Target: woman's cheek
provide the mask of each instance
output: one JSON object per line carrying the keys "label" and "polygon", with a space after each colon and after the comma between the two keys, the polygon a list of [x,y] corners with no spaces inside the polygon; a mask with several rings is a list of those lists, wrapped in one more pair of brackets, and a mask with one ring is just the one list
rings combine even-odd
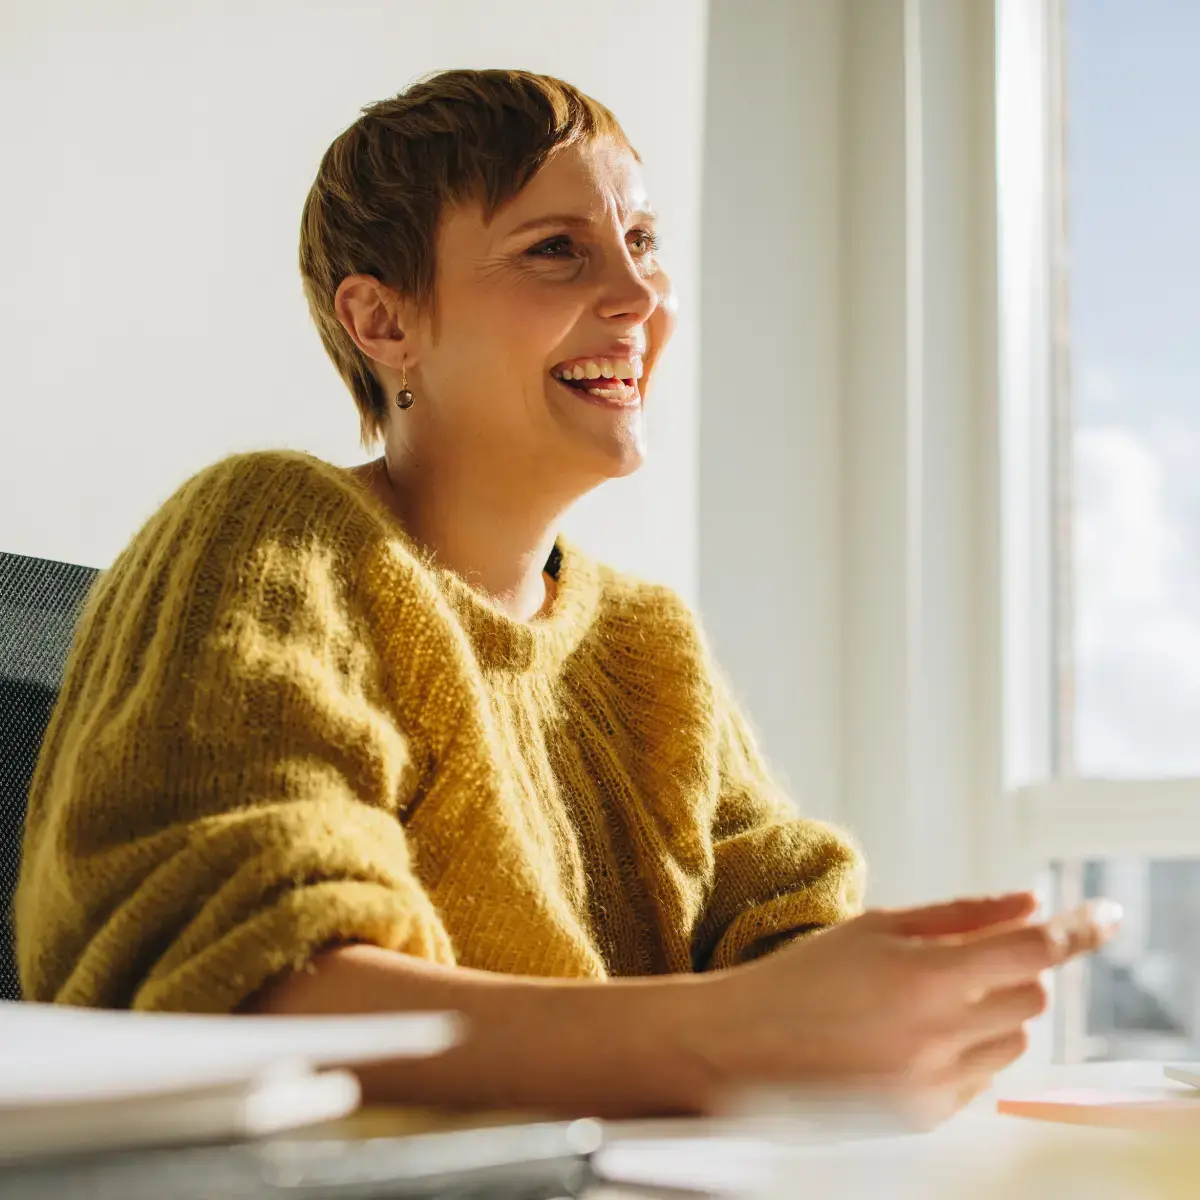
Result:
{"label": "woman's cheek", "polygon": [[653,281],[659,296],[659,303],[647,321],[648,350],[647,373],[653,367],[672,336],[677,323],[678,297],[670,278],[663,270],[654,275]]}

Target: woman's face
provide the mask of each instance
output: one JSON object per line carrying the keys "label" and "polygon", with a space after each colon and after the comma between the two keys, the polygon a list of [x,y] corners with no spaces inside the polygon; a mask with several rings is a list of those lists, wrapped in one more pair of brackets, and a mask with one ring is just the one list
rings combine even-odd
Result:
{"label": "woman's face", "polygon": [[628,151],[607,139],[560,150],[517,196],[485,223],[479,205],[451,209],[441,224],[437,247],[437,316],[434,326],[421,319],[408,338],[408,381],[418,401],[411,410],[392,412],[393,426],[420,419],[399,436],[428,455],[469,456],[493,477],[498,469],[533,484],[573,490],[634,471],[643,461],[646,445],[644,408],[654,368],[674,326],[674,296],[657,254],[655,225],[637,163]]}

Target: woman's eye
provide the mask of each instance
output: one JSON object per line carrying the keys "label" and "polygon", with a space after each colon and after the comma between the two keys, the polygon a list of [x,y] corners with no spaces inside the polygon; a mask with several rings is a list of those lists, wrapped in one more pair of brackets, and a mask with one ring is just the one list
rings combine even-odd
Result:
{"label": "woman's eye", "polygon": [[528,252],[531,256],[552,258],[570,256],[572,243],[570,237],[562,234],[546,240],[531,248]]}
{"label": "woman's eye", "polygon": [[640,245],[639,253],[644,255],[654,253],[659,247],[659,238],[649,230],[639,229],[631,232],[631,245]]}

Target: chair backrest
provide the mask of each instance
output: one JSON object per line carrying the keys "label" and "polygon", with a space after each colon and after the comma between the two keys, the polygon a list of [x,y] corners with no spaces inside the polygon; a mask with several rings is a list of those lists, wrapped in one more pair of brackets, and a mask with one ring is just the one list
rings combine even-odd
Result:
{"label": "chair backrest", "polygon": [[23,829],[29,785],[59,689],[80,611],[100,569],[8,553],[0,553],[0,999],[21,999],[14,952],[11,907],[19,869]]}

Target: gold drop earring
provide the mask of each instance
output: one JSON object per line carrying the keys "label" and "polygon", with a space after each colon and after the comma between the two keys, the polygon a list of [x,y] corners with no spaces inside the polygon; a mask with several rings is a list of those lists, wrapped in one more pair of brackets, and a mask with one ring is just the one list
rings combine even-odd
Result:
{"label": "gold drop earring", "polygon": [[401,409],[406,410],[412,407],[415,401],[414,394],[407,388],[407,373],[406,366],[402,366],[402,371],[401,388],[396,395],[395,400],[396,405]]}

